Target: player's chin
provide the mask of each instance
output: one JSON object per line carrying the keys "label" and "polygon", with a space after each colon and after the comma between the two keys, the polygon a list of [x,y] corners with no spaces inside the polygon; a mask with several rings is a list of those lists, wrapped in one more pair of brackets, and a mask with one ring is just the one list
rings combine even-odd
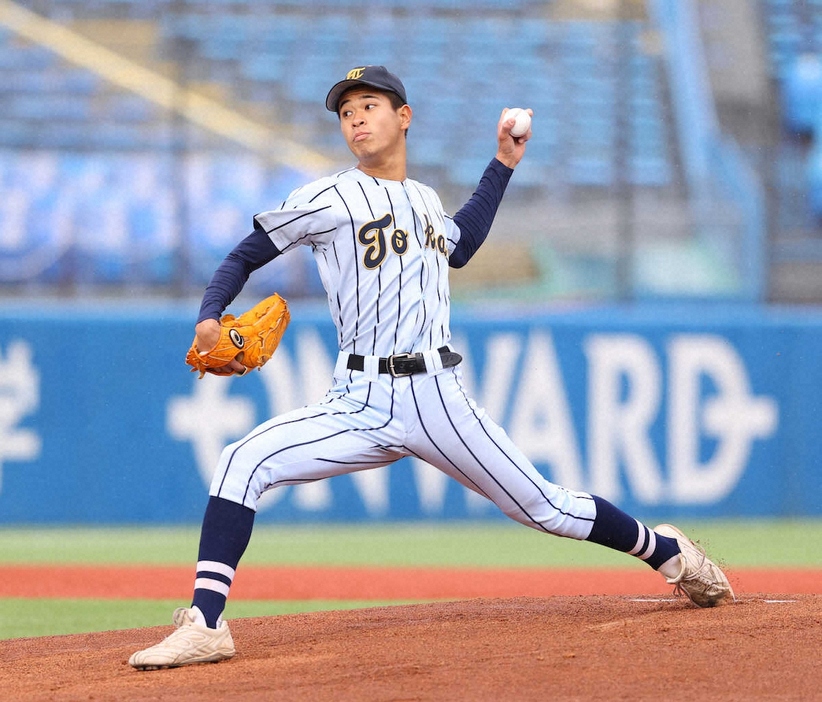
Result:
{"label": "player's chin", "polygon": [[352,154],[360,161],[367,161],[370,155],[370,150],[364,148],[362,142],[349,142],[348,147]]}
{"label": "player's chin", "polygon": [[377,153],[379,149],[373,136],[370,135],[365,138],[360,140],[349,140],[348,145],[350,150],[358,159],[362,160],[367,159]]}

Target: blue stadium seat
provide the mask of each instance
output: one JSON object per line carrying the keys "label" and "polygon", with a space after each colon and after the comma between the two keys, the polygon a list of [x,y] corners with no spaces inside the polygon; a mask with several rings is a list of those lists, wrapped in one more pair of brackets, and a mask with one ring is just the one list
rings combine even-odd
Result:
{"label": "blue stadium seat", "polygon": [[786,127],[792,132],[799,134],[811,134],[817,126],[822,109],[822,58],[815,54],[804,54],[783,68],[782,111]]}
{"label": "blue stadium seat", "polygon": [[818,147],[811,151],[808,160],[807,170],[808,190],[811,211],[815,217],[822,219],[822,150]]}
{"label": "blue stadium seat", "polygon": [[[361,63],[383,63],[403,75],[416,114],[409,145],[412,163],[432,170],[458,186],[473,187],[491,157],[495,124],[502,106],[526,105],[535,109],[535,136],[514,183],[534,188],[607,187],[614,183],[618,143],[628,146],[626,176],[640,186],[656,187],[671,183],[675,166],[669,153],[670,127],[666,124],[664,99],[657,87],[662,73],[660,56],[644,54],[640,41],[642,22],[548,21],[544,2],[537,7],[529,0],[435,0],[424,8],[397,0],[312,0],[280,2],[273,8],[245,0],[51,0],[52,17],[58,21],[98,16],[151,19],[159,29],[154,58],[168,62],[188,61],[177,74],[187,81],[219,81],[237,105],[253,98],[283,108],[278,114],[287,115],[307,103],[318,124],[314,143],[340,149],[338,130],[322,109],[321,99],[343,69]],[[204,152],[218,142],[214,136],[189,125],[185,141],[164,112],[139,96],[118,93],[98,75],[75,67],[46,49],[22,41],[0,27],[0,94],[7,109],[0,116],[0,146],[68,150],[77,156],[59,163],[60,178],[73,187],[42,194],[50,207],[72,207],[75,228],[74,272],[90,281],[170,284],[175,280],[176,242],[168,241],[166,213],[154,206],[179,175],[164,171],[161,162],[176,158],[178,147],[199,153],[205,173],[183,182],[201,181],[200,206],[192,205],[189,229],[181,233],[192,249],[192,279],[203,284],[233,243],[248,231],[254,210],[277,204],[298,181],[293,173],[267,185],[256,160]],[[315,294],[320,287],[307,249],[297,265],[274,274],[285,289]],[[133,184],[117,179],[138,166],[140,151],[155,159],[149,178],[156,197],[135,196]],[[120,218],[124,241],[102,242],[91,226],[102,217]],[[626,132],[618,133],[623,115],[631,118]],[[102,201],[110,204],[106,214],[100,211]],[[80,197],[76,183],[86,183]]]}

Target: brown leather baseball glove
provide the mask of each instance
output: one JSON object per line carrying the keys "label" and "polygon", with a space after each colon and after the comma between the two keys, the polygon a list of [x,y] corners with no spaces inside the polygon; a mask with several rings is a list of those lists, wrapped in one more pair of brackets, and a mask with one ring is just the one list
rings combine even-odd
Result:
{"label": "brown leather baseball glove", "polygon": [[192,366],[192,372],[200,371],[200,379],[211,369],[224,367],[234,358],[248,369],[261,368],[271,357],[278,346],[290,320],[290,314],[285,300],[276,293],[258,303],[253,307],[238,317],[226,313],[220,320],[221,332],[219,340],[213,349],[201,353],[196,346],[196,337],[188,351],[185,362]]}

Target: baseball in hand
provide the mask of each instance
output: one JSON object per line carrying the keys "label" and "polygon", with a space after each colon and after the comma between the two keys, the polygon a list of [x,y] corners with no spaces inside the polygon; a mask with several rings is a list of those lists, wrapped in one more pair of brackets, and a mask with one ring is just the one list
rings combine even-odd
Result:
{"label": "baseball in hand", "polygon": [[525,109],[519,108],[512,108],[507,111],[505,116],[506,120],[514,117],[516,120],[510,131],[512,137],[518,138],[526,135],[531,125],[531,117]]}

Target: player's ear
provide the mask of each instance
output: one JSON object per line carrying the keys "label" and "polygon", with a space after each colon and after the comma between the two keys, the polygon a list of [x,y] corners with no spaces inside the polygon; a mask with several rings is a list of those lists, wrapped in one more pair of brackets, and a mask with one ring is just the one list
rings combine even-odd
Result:
{"label": "player's ear", "polygon": [[410,126],[411,121],[413,112],[411,107],[405,103],[398,111],[401,120],[400,125],[403,130],[407,131]]}

